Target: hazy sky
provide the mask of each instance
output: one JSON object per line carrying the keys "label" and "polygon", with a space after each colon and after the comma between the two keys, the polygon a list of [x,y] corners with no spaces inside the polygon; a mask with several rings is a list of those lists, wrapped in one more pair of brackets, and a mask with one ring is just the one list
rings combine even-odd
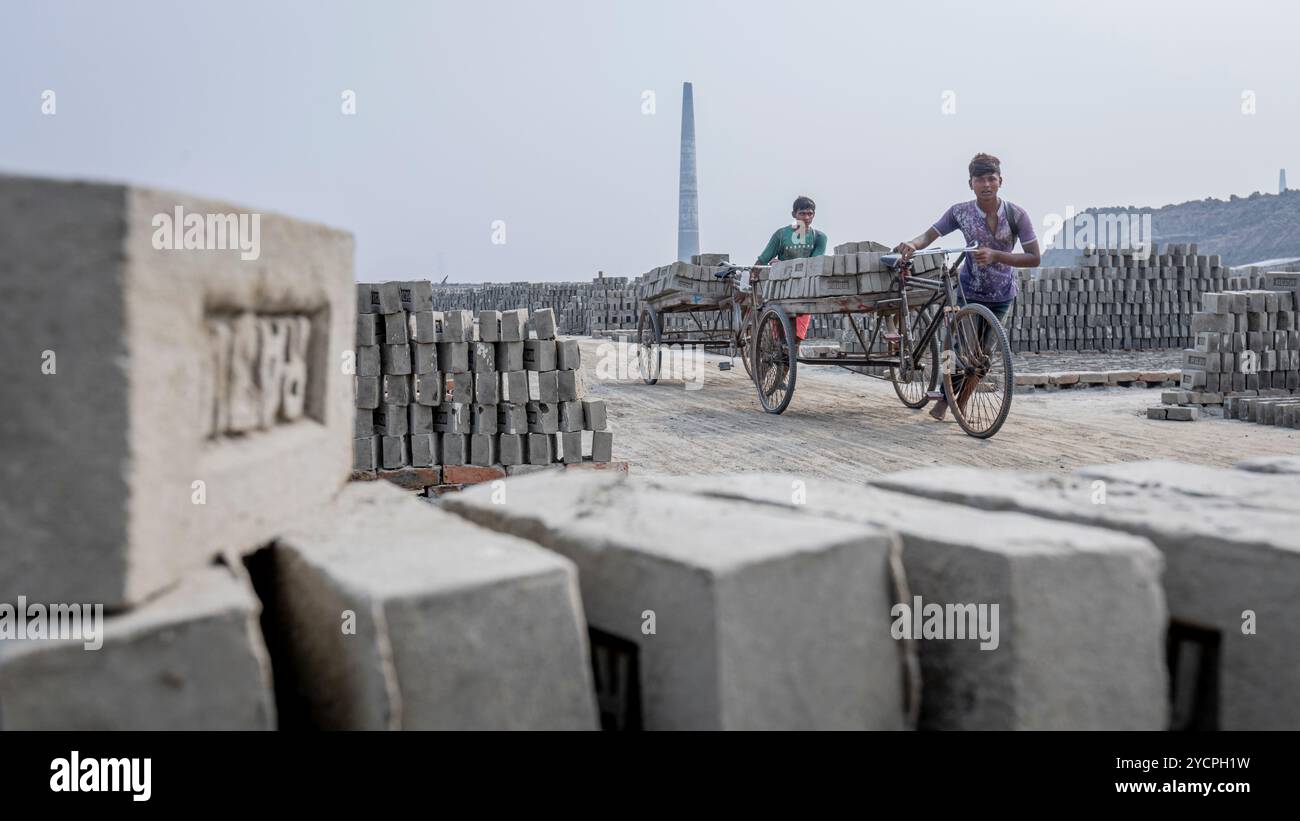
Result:
{"label": "hazy sky", "polygon": [[[817,225],[836,242],[872,239],[893,243],[922,231],[951,203],[968,197],[965,166],[973,152],[989,151],[1003,158],[1006,197],[1027,208],[1041,230],[1045,214],[1090,206],[1159,205],[1191,199],[1276,190],[1279,167],[1291,166],[1291,186],[1300,186],[1300,13],[1293,4],[1238,2],[943,3],[696,2],[243,2],[80,2],[0,0],[0,171],[119,180],[207,195],[342,227],[356,234],[359,280],[451,276],[452,281],[587,279],[597,271],[632,276],[675,258],[680,84],[695,83],[702,249],[752,261],[801,192],[817,199]],[[56,93],[57,114],[41,114],[43,91]],[[343,90],[356,94],[356,115],[341,113]],[[505,244],[493,244],[493,222],[505,221]],[[645,91],[654,92],[655,112],[643,114]],[[1255,114],[1243,113],[1243,93],[1251,91]],[[956,113],[942,111],[949,90]]]}

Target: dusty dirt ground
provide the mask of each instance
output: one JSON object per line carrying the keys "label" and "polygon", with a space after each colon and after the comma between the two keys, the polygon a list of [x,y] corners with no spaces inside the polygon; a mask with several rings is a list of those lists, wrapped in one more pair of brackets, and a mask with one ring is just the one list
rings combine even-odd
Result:
{"label": "dusty dirt ground", "polygon": [[766,471],[852,481],[862,477],[926,466],[955,464],[1065,472],[1085,465],[1151,459],[1170,459],[1224,467],[1250,456],[1300,454],[1300,431],[1220,418],[1178,423],[1145,419],[1146,408],[1160,403],[1160,389],[1096,388],[1015,395],[1006,424],[992,440],[977,440],[964,434],[955,421],[933,422],[926,410],[909,410],[898,399],[890,383],[854,374],[834,366],[799,366],[794,400],[783,415],[765,414],[739,360],[731,371],[718,371],[719,357],[707,355],[696,390],[686,390],[684,379],[665,379],[651,387],[631,373],[619,380],[613,342],[584,338],[581,342],[589,398],[607,400],[610,427],[614,432],[614,459],[629,461],[633,474],[710,474]]}

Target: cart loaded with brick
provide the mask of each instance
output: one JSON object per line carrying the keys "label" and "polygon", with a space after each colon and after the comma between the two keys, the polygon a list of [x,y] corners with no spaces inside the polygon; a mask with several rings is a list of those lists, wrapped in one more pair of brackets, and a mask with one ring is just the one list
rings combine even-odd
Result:
{"label": "cart loaded with brick", "polygon": [[[782,414],[792,401],[798,365],[835,365],[890,382],[902,403],[917,410],[935,399],[960,400],[961,411],[953,415],[968,434],[984,439],[1000,429],[1009,409],[1013,380],[1010,350],[1003,328],[983,305],[962,306],[957,295],[960,288],[956,273],[970,248],[926,249],[907,262],[874,241],[837,245],[831,255],[775,262],[755,285],[751,353],[751,370],[761,405],[769,413]],[[841,315],[852,332],[852,343],[829,355],[805,356],[794,333],[794,318],[801,315]],[[963,254],[950,268],[945,267],[946,253]],[[953,372],[941,371],[941,346]],[[943,376],[943,392],[937,389]]]}
{"label": "cart loaded with brick", "polygon": [[[702,254],[693,256],[690,263],[676,262],[653,269],[643,276],[642,305],[637,327],[637,353],[639,370],[646,384],[655,384],[660,378],[664,353],[670,348],[702,350],[740,358],[748,371],[752,362],[746,353],[752,328],[749,312],[750,293],[739,286],[738,272],[750,269],[730,265],[726,254]],[[731,363],[723,362],[719,366],[727,370]]]}

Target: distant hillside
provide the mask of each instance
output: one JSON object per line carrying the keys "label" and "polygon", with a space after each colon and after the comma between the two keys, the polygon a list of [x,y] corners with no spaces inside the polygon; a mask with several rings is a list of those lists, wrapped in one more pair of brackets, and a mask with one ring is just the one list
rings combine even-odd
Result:
{"label": "distant hillside", "polygon": [[[1082,214],[1150,214],[1154,239],[1162,248],[1167,243],[1198,243],[1198,254],[1220,254],[1224,265],[1239,265],[1266,260],[1300,257],[1300,190],[1289,190],[1281,194],[1254,193],[1247,197],[1233,196],[1226,201],[1210,198],[1156,208],[1120,207],[1089,209]],[[1079,254],[1078,250],[1055,248],[1044,253],[1043,266],[1066,266],[1074,263]],[[1071,230],[1068,224],[1061,236]]]}

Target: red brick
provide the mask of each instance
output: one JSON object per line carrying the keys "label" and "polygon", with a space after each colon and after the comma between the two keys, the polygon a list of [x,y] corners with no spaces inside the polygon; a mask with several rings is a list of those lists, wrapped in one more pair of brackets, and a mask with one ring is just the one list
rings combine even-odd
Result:
{"label": "red brick", "polygon": [[428,486],[439,484],[442,480],[441,469],[436,467],[408,467],[392,470],[382,470],[378,472],[379,478],[385,479],[405,489],[419,491]]}
{"label": "red brick", "polygon": [[460,484],[474,484],[507,478],[505,470],[499,466],[448,465],[443,467],[443,481],[447,483]]}
{"label": "red brick", "polygon": [[350,477],[350,481],[368,481],[375,480],[379,478],[375,471],[352,471]]}
{"label": "red brick", "polygon": [[432,486],[425,488],[425,494],[430,497],[439,496],[451,492],[456,492],[463,489],[463,485],[459,484],[439,484],[441,485]]}

